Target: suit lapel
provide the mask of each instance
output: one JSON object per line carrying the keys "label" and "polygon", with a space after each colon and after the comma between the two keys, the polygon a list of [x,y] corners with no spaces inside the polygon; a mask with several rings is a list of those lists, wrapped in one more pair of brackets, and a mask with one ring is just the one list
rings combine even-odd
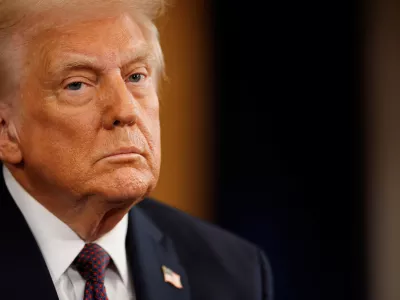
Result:
{"label": "suit lapel", "polygon": [[[135,289],[137,300],[190,300],[190,291],[187,277],[185,271],[179,261],[171,240],[162,234],[145,214],[136,206],[130,212],[130,218],[127,239],[127,251],[133,273]],[[183,288],[179,289],[171,284],[164,281],[164,277],[162,269],[163,265],[180,275]]]}
{"label": "suit lapel", "polygon": [[45,300],[53,300],[58,298],[55,288],[48,270],[40,250],[23,216],[8,191],[3,177],[2,164],[0,164],[0,212],[1,216],[0,221],[1,239],[0,256],[2,259],[0,281],[2,284],[1,291],[3,295],[12,295],[11,298],[20,299],[34,299],[39,298]]}

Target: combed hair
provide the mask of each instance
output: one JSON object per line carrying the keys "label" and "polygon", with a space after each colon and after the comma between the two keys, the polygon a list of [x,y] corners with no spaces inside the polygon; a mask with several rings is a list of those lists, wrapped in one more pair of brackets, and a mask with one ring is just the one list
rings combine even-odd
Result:
{"label": "combed hair", "polygon": [[[159,77],[164,73],[164,61],[159,39],[159,34],[154,22],[164,11],[166,5],[165,0],[0,0],[0,72],[1,76],[10,75],[7,71],[11,68],[12,61],[10,62],[8,55],[13,51],[10,47],[12,36],[16,33],[22,33],[26,35],[57,26],[57,16],[64,16],[63,21],[72,22],[79,20],[94,19],[125,13],[131,15],[141,28],[144,35],[147,41],[153,48],[157,63],[156,72],[156,76]],[[0,81],[0,99],[4,90]]]}

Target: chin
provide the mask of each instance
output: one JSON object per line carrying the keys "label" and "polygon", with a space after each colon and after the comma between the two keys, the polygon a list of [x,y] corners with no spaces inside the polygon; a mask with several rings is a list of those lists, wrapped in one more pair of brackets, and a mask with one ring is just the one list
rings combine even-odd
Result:
{"label": "chin", "polygon": [[156,182],[156,178],[150,170],[137,169],[129,167],[123,168],[117,168],[111,172],[97,177],[91,185],[92,186],[90,194],[98,195],[104,197],[107,201],[126,202],[136,203],[141,200],[146,196],[154,189]]}

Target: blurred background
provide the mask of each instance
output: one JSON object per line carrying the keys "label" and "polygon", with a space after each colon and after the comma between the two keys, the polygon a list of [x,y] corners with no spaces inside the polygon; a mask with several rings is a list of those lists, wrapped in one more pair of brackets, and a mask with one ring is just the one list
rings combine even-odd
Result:
{"label": "blurred background", "polygon": [[399,241],[400,215],[399,155],[400,109],[400,3],[396,0],[277,1],[195,0],[171,0],[167,14],[158,21],[165,57],[168,77],[160,89],[163,156],[161,178],[153,196],[198,217],[212,222],[260,246],[268,255],[274,274],[276,299],[323,300],[333,299],[372,300],[400,300],[400,245]]}

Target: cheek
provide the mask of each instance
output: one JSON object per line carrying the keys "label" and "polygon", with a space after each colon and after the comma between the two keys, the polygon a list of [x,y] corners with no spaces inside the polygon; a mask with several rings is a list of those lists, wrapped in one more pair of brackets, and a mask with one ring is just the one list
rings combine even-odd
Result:
{"label": "cheek", "polygon": [[87,155],[93,144],[95,137],[95,128],[91,125],[90,116],[70,115],[62,114],[59,110],[47,107],[49,109],[43,109],[32,114],[27,114],[23,119],[20,132],[21,138],[21,144],[26,159],[48,161],[59,164],[70,164],[84,155]]}
{"label": "cheek", "polygon": [[145,111],[147,127],[150,135],[150,139],[149,141],[155,149],[154,148],[155,151],[159,150],[160,146],[160,126],[159,111],[158,102],[154,104],[154,105],[146,107]]}
{"label": "cheek", "polygon": [[155,103],[155,105],[142,106],[143,117],[142,120],[142,127],[141,131],[145,138],[147,142],[149,149],[150,159],[149,163],[151,164],[153,171],[157,173],[160,167],[161,157],[160,125],[159,114],[158,103]]}
{"label": "cheek", "polygon": [[154,133],[155,136],[159,136],[160,126],[159,105],[159,100],[154,90],[152,94],[149,98],[144,106],[145,116],[147,117],[146,120],[149,125],[150,130]]}
{"label": "cheek", "polygon": [[160,164],[161,156],[161,146],[160,129],[158,125],[156,128],[155,126],[152,133],[153,137],[153,142],[152,149],[155,161],[157,166]]}

